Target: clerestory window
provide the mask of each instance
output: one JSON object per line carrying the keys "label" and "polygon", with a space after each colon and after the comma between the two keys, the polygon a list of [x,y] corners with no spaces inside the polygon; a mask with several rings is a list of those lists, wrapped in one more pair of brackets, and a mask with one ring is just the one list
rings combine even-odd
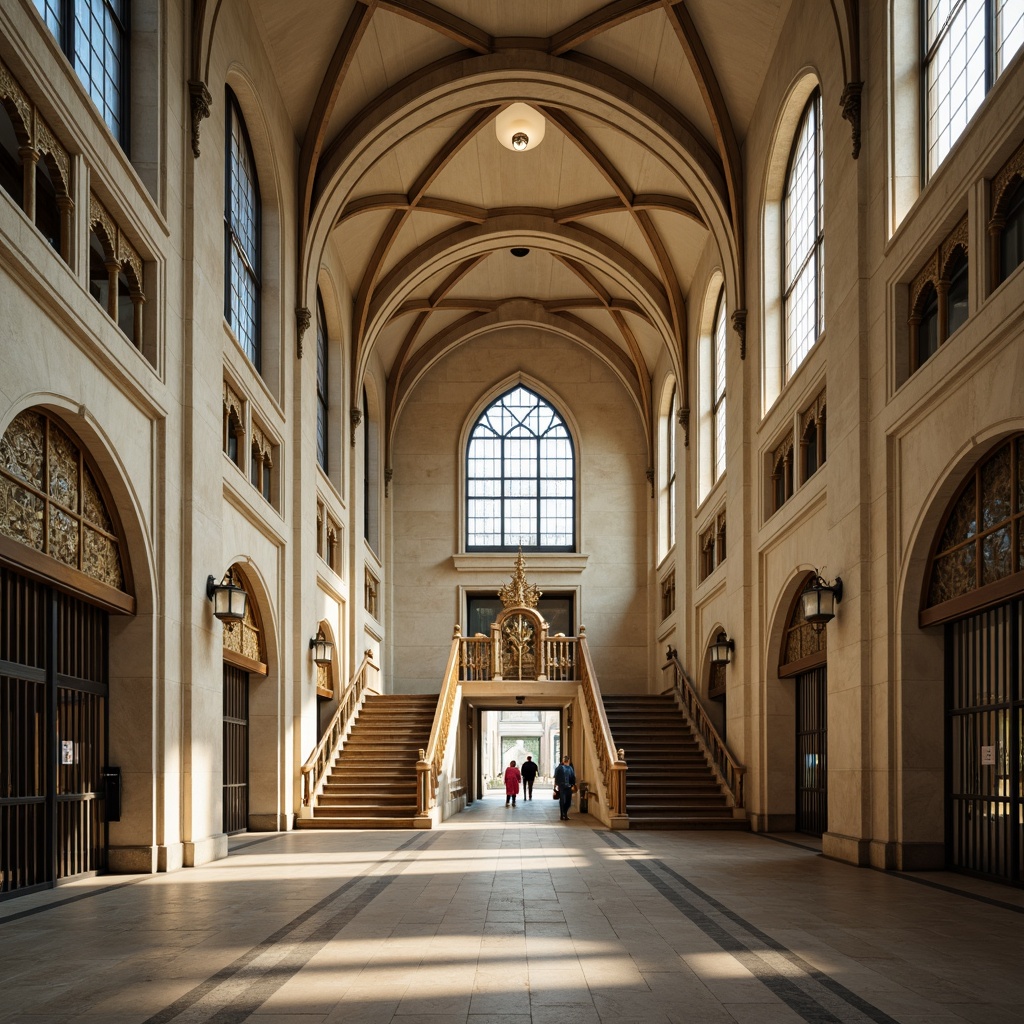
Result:
{"label": "clerestory window", "polygon": [[785,355],[784,371],[786,382],[792,377],[824,330],[823,227],[823,173],[821,92],[815,89],[804,110],[790,156],[783,198],[782,218],[783,262],[783,296]]}
{"label": "clerestory window", "polygon": [[316,445],[318,463],[326,474],[328,470],[328,344],[326,322],[322,299],[318,288],[317,295],[317,318],[316,322],[317,336],[317,422]]}
{"label": "clerestory window", "polygon": [[575,458],[572,440],[563,418],[547,401],[519,384],[494,401],[477,420],[470,433],[466,455],[466,550],[499,550],[570,551],[575,549]]}
{"label": "clerestory window", "polygon": [[225,318],[246,355],[259,373],[261,367],[260,316],[261,205],[254,156],[242,115],[234,94],[227,88],[227,111],[225,233]]}
{"label": "clerestory window", "polygon": [[93,0],[87,3],[80,0],[35,0],[35,5],[115,137],[126,153],[128,149],[129,0]]}
{"label": "clerestory window", "polygon": [[726,469],[726,332],[725,291],[723,287],[717,304],[712,335],[712,346],[713,352],[710,368],[712,376],[711,386],[712,404],[712,461],[714,480],[720,479]]}
{"label": "clerestory window", "polygon": [[987,93],[1024,41],[1024,9],[1019,0],[923,0],[922,24],[924,29],[922,65],[925,119],[926,178],[932,175],[960,136]]}

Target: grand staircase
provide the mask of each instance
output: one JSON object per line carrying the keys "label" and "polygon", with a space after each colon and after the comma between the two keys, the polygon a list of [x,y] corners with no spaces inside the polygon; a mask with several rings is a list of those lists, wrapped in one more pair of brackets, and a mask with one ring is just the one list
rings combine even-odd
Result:
{"label": "grand staircase", "polygon": [[417,810],[417,763],[420,749],[427,748],[438,699],[437,694],[373,695],[367,697],[312,809],[312,817],[298,819],[298,828],[339,829],[348,828],[389,829],[412,828]]}
{"label": "grand staircase", "polygon": [[624,749],[627,766],[627,806],[630,828],[651,829],[750,829],[746,817],[736,817],[726,794],[692,730],[672,696],[604,696],[603,701],[615,747]]}

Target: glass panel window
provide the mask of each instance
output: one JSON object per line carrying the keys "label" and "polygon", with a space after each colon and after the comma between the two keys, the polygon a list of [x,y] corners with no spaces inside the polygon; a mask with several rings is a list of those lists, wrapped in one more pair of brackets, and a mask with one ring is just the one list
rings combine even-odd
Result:
{"label": "glass panel window", "polygon": [[258,371],[261,367],[260,332],[260,198],[254,158],[242,115],[234,95],[227,90],[227,146],[225,225],[225,317],[245,353]]}
{"label": "glass panel window", "polygon": [[919,325],[917,329],[917,347],[916,358],[919,367],[938,350],[939,340],[938,309],[938,299],[934,288],[929,288],[926,298],[923,299]]}
{"label": "glass panel window", "polygon": [[106,123],[123,148],[127,148],[129,0],[34,0],[47,26],[55,37]]}
{"label": "glass panel window", "polygon": [[675,542],[676,488],[676,414],[676,392],[673,388],[665,425],[665,501],[664,505],[666,550],[671,549]]}
{"label": "glass panel window", "polygon": [[926,175],[932,175],[955,143],[996,79],[1005,69],[1024,41],[1024,9],[1018,0],[924,0],[922,21],[924,26],[923,86],[926,122]]}
{"label": "glass panel window", "polygon": [[484,412],[473,427],[467,448],[467,501],[466,524],[467,550],[493,549],[574,550],[575,540],[575,459],[571,438],[563,419],[545,400],[525,387],[517,386],[502,396]]}
{"label": "glass panel window", "polygon": [[963,250],[958,250],[948,270],[949,284],[947,307],[947,337],[951,336],[968,319],[968,260]]}
{"label": "glass panel window", "polygon": [[317,298],[317,460],[323,470],[327,472],[328,448],[327,438],[328,424],[328,403],[327,392],[328,370],[328,351],[326,325],[322,301],[318,289]]}
{"label": "glass panel window", "polygon": [[823,161],[821,139],[821,94],[816,90],[804,111],[790,158],[783,200],[783,253],[785,361],[785,373],[787,381],[793,375],[823,331]]}
{"label": "glass panel window", "polygon": [[721,477],[725,470],[726,462],[726,327],[724,288],[719,300],[714,322],[713,335],[712,383],[713,455],[714,477],[716,481]]}

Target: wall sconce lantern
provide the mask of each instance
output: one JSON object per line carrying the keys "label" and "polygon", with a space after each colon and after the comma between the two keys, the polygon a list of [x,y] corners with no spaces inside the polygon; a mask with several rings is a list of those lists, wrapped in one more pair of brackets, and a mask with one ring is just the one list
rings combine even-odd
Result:
{"label": "wall sconce lantern", "polygon": [[836,605],[841,601],[843,593],[843,583],[839,575],[831,585],[815,570],[815,574],[800,598],[804,618],[819,632],[824,628],[825,624],[835,617]]}
{"label": "wall sconce lantern", "polygon": [[237,585],[233,569],[229,568],[219,584],[213,575],[208,576],[206,592],[208,598],[213,604],[215,617],[224,622],[238,622],[244,619],[246,611],[248,598],[244,589]]}
{"label": "wall sconce lantern", "polygon": [[544,138],[546,123],[544,117],[536,110],[523,102],[515,102],[498,114],[495,120],[496,136],[503,146],[515,152],[524,152],[537,147]]}
{"label": "wall sconce lantern", "polygon": [[328,666],[332,664],[334,643],[330,640],[326,638],[322,628],[318,630],[316,637],[311,639],[309,643],[310,648],[313,652],[313,662],[318,665]]}
{"label": "wall sconce lantern", "polygon": [[728,637],[724,631],[720,631],[717,636],[715,642],[709,647],[710,660],[713,665],[728,665],[731,661],[732,653],[734,649],[734,641]]}

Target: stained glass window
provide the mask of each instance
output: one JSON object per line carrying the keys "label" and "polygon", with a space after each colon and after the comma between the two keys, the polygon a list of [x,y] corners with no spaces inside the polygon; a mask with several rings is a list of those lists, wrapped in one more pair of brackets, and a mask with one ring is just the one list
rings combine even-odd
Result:
{"label": "stained glass window", "polygon": [[575,460],[572,440],[563,419],[543,398],[523,386],[516,386],[496,400],[478,419],[471,432],[467,449],[467,495],[466,530],[468,550],[514,550],[521,545],[522,549],[564,551],[575,549]]}
{"label": "stained glass window", "polygon": [[26,410],[14,418],[0,440],[0,533],[116,589],[126,590],[119,541],[114,523],[94,473],[75,438],[61,424],[38,410]]}
{"label": "stained glass window", "polygon": [[242,115],[233,93],[227,89],[227,146],[225,225],[225,317],[245,353],[257,370],[261,370],[260,317],[260,237],[261,231],[260,198],[254,158]]}
{"label": "stained glass window", "polygon": [[821,94],[817,89],[806,106],[797,131],[786,178],[783,203],[783,252],[785,363],[786,380],[791,378],[824,330],[823,273],[823,162],[821,128]]}
{"label": "stained glass window", "polygon": [[962,597],[1024,569],[1024,433],[1001,444],[970,473],[946,515],[931,565],[925,607],[932,607]]}

